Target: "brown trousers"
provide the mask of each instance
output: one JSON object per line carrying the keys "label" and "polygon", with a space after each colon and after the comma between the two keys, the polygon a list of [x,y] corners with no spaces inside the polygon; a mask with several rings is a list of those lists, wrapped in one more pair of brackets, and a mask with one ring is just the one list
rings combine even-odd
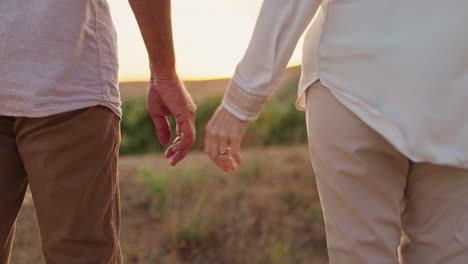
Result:
{"label": "brown trousers", "polygon": [[122,263],[119,239],[120,217],[119,189],[117,174],[118,151],[120,140],[120,122],[117,116],[105,107],[97,106],[42,118],[0,117],[0,264],[8,264],[14,238],[16,218],[22,204],[26,190],[29,183],[36,209],[45,260],[49,264],[81,264],[85,263],[106,264]]}
{"label": "brown trousers", "polygon": [[333,96],[328,88],[318,82],[309,89],[307,97],[308,105],[307,118],[311,157],[324,213],[330,264],[468,264],[468,170],[460,168],[424,163],[413,163],[380,135],[369,127],[345,107]]}

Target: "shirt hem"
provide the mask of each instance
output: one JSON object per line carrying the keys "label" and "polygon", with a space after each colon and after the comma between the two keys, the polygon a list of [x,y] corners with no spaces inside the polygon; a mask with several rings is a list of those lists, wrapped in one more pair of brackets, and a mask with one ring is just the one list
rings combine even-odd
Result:
{"label": "shirt hem", "polygon": [[[439,165],[450,166],[468,169],[468,158],[456,157],[450,154],[450,158],[443,158],[432,153],[427,155],[433,157],[422,157],[405,146],[409,145],[404,138],[400,129],[390,120],[380,113],[358,98],[335,87],[329,86],[326,80],[317,77],[317,80],[311,83],[312,84],[319,80],[320,80],[323,85],[329,89],[334,97],[349,110],[355,114],[360,119],[373,130],[384,138],[401,153],[410,160],[417,163],[425,162]],[[307,91],[311,87],[309,85],[300,96],[300,98],[304,98]],[[375,120],[379,118],[379,122]]]}
{"label": "shirt hem", "polygon": [[112,111],[119,119],[122,119],[122,112],[120,104],[116,105],[112,102],[109,101],[91,100],[90,101],[86,101],[78,103],[74,103],[72,107],[64,107],[52,109],[37,109],[19,112],[17,111],[5,109],[0,106],[0,116],[19,117],[36,118],[40,118],[68,112],[90,107],[97,106],[102,106],[106,107]]}

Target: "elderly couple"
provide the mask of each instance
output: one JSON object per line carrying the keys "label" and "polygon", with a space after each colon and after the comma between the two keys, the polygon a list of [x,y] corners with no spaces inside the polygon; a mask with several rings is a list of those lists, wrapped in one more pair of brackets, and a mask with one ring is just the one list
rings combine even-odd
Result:
{"label": "elderly couple", "polygon": [[[325,219],[330,264],[467,264],[468,260],[468,32],[468,2],[457,0],[379,0],[264,0],[252,40],[229,85],[222,103],[208,124],[204,149],[214,162],[228,173],[241,164],[240,150],[241,140],[250,121],[255,120],[281,76],[299,38],[308,27],[304,47],[303,69],[297,107],[306,111],[311,159],[316,178]],[[36,207],[45,259],[48,264],[123,263],[119,241],[120,211],[117,166],[120,137],[119,126],[121,114],[117,77],[116,37],[106,0],[0,0],[0,264],[9,263],[15,231],[15,222],[29,184]],[[174,115],[178,126],[176,139],[167,150],[166,156],[173,166],[184,158],[194,142],[194,122],[196,107],[176,73],[171,27],[170,0],[129,0],[149,53],[151,79],[147,101],[161,144],[169,144],[171,134],[166,117]]]}

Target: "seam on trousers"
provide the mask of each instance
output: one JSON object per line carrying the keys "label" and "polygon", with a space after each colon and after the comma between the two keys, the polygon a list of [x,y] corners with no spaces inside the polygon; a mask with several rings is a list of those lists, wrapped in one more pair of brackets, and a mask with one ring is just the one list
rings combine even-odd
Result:
{"label": "seam on trousers", "polygon": [[119,128],[120,120],[116,115],[112,113],[111,123],[113,132],[114,139],[112,151],[112,166],[111,170],[112,184],[111,211],[112,222],[114,237],[115,249],[113,258],[116,263],[121,263],[121,259],[120,232],[120,216],[117,212],[118,208],[116,207],[118,206],[116,198],[118,187],[118,166],[120,138]]}
{"label": "seam on trousers", "polygon": [[467,243],[468,243],[467,236],[468,238],[468,212],[467,214],[468,208],[468,198],[465,198],[464,204],[464,208],[462,218],[462,223],[463,223],[460,229],[456,234],[455,237],[457,241],[464,245]]}

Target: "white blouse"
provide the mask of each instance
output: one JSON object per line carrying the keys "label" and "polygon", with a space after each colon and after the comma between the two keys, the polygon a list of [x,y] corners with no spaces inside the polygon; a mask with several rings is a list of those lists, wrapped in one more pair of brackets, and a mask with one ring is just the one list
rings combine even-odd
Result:
{"label": "white blouse", "polygon": [[468,1],[456,0],[418,0],[406,1],[384,0],[265,0],[249,47],[238,67],[223,101],[223,107],[242,120],[255,120],[264,104],[275,88],[301,35],[309,25],[304,44],[303,71],[300,83],[297,106],[301,110],[305,109],[304,93],[309,86],[319,79],[343,104],[394,145],[402,153],[415,162],[426,162],[451,165],[468,168],[468,29]]}

